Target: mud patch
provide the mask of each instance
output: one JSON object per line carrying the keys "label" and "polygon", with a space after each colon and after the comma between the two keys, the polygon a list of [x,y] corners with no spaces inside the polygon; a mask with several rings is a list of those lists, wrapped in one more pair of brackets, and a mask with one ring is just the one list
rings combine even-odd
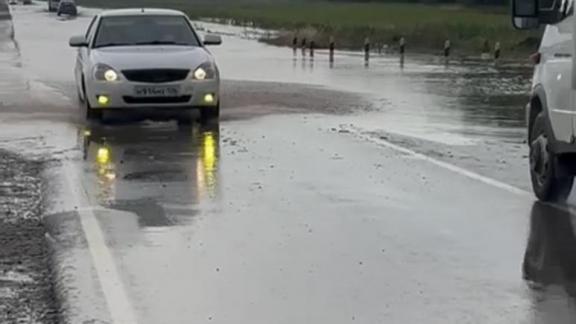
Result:
{"label": "mud patch", "polygon": [[157,171],[146,171],[130,173],[124,176],[124,180],[133,181],[144,181],[157,182],[188,181],[188,176],[179,170],[159,170]]}
{"label": "mud patch", "polygon": [[117,201],[109,206],[110,208],[133,213],[138,216],[139,224],[142,227],[161,227],[174,225],[173,223],[167,216],[162,206],[152,199],[140,199],[132,201]]}
{"label": "mud patch", "polygon": [[42,163],[38,162],[27,161],[15,155],[0,150],[0,323],[32,323],[47,324],[58,323],[59,318],[52,287],[48,248],[45,241],[45,229],[41,222],[42,208],[42,181],[40,176],[42,171]]}
{"label": "mud patch", "polygon": [[281,83],[225,80],[222,84],[222,120],[232,120],[252,118],[275,114],[300,114],[305,113],[334,114],[338,115],[356,113],[364,113],[377,110],[372,100],[359,94],[332,90],[321,87],[287,83]]}

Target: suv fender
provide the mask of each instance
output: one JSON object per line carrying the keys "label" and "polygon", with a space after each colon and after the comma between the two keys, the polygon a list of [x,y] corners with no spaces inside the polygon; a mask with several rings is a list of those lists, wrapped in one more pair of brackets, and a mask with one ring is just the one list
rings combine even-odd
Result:
{"label": "suv fender", "polygon": [[556,139],[555,135],[554,130],[551,123],[550,113],[547,105],[547,101],[546,94],[542,85],[536,85],[533,90],[531,97],[526,109],[526,118],[528,134],[527,132],[527,143],[529,146],[532,141],[531,135],[533,127],[534,122],[537,116],[542,112],[546,116],[545,121],[547,130],[550,137],[551,146],[554,152],[559,152],[561,149],[561,143]]}

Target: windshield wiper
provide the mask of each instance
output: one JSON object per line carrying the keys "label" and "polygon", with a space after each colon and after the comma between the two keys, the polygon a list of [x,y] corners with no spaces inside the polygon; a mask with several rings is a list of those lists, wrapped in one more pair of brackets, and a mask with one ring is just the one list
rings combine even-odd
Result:
{"label": "windshield wiper", "polygon": [[141,42],[133,44],[135,45],[166,45],[185,46],[190,46],[192,45],[188,43],[169,41],[151,41],[147,42]]}
{"label": "windshield wiper", "polygon": [[129,46],[134,45],[136,44],[128,43],[112,42],[110,43],[100,44],[94,47],[97,48],[106,47],[123,46]]}

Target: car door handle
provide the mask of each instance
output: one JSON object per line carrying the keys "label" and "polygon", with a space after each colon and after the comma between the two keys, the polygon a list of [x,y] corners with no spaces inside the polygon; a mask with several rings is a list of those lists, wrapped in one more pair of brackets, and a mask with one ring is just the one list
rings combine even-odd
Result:
{"label": "car door handle", "polygon": [[568,53],[554,53],[554,57],[557,58],[568,58],[572,57],[572,54]]}

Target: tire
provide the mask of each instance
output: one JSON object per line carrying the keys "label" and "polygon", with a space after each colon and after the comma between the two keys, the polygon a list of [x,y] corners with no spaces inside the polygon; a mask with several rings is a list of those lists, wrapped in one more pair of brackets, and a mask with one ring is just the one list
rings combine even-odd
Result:
{"label": "tire", "polygon": [[557,173],[559,169],[560,165],[557,154],[553,152],[550,143],[550,135],[546,125],[546,121],[544,113],[540,113],[534,121],[531,132],[530,155],[530,171],[533,190],[536,196],[542,201],[557,202],[562,202],[566,200],[571,192],[574,180],[574,176],[564,176]]}
{"label": "tire", "polygon": [[84,104],[86,111],[86,115],[85,113],[86,120],[91,120],[98,121],[102,120],[103,115],[101,110],[99,110],[91,108],[90,104],[89,103],[87,99]]}
{"label": "tire", "polygon": [[85,119],[89,121],[94,120],[98,120],[98,121],[102,119],[102,111],[100,110],[94,109],[91,107],[88,99],[86,93],[84,81],[82,81],[82,88],[84,100],[82,100],[82,95],[78,94],[81,104],[84,109],[84,111]]}
{"label": "tire", "polygon": [[220,114],[220,105],[219,103],[216,107],[212,107],[202,108],[200,112],[200,119],[202,124],[205,124],[218,121]]}

